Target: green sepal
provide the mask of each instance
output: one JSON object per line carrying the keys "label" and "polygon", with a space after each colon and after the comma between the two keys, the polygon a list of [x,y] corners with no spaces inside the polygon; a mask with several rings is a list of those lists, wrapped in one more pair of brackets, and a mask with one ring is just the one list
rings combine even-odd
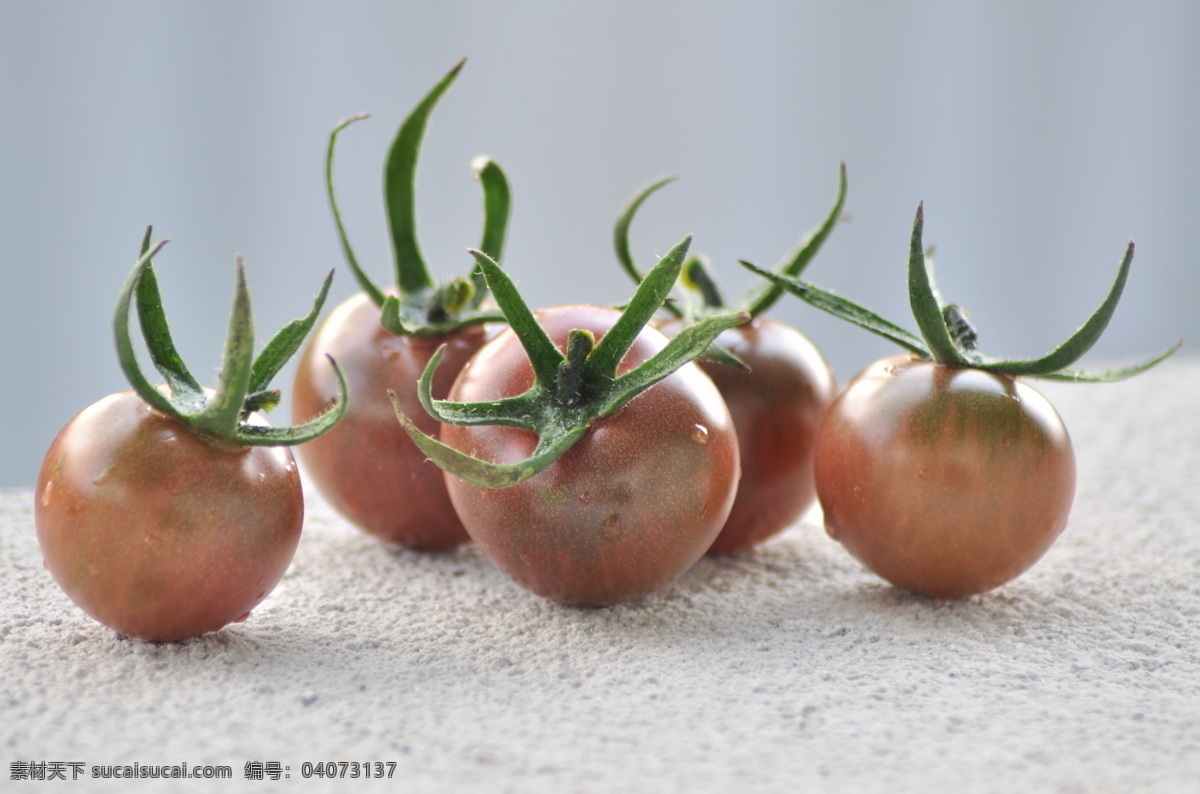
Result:
{"label": "green sepal", "polygon": [[339,123],[331,133],[327,148],[325,167],[325,177],[327,193],[340,243],[345,259],[361,289],[366,293],[377,306],[382,306],[385,298],[385,293],[375,285],[360,266],[349,240],[336,197],[333,174],[335,148],[340,132],[355,122],[369,118],[369,114],[363,113],[348,118]]}
{"label": "green sepal", "polygon": [[[141,256],[121,288],[114,313],[113,328],[118,362],[132,389],[152,408],[191,427],[196,433],[215,442],[236,445],[291,445],[310,440],[332,428],[345,412],[347,386],[342,372],[330,358],[339,382],[338,398],[331,408],[309,422],[295,427],[270,428],[249,423],[249,414],[269,410],[280,402],[280,391],[267,389],[268,382],[286,360],[285,352],[294,353],[313,324],[330,286],[327,278],[309,315],[286,326],[268,345],[257,361],[253,360],[253,323],[242,258],[238,256],[236,289],[217,388],[209,392],[197,384],[194,390],[178,373],[188,373],[171,340],[151,262],[166,243],[165,239],[150,247],[148,229]],[[153,361],[185,386],[178,392],[168,382],[169,395],[152,384],[141,371],[128,327],[135,294],[146,344]]]}
{"label": "green sepal", "polygon": [[429,317],[430,300],[426,297],[431,294],[433,290],[427,290],[415,296],[407,296],[403,299],[388,294],[382,303],[380,321],[385,329],[398,336],[434,336],[455,331],[470,325],[506,322],[503,313],[498,310],[466,310],[438,321]]}
{"label": "green sepal", "polygon": [[810,305],[841,319],[845,320],[893,342],[923,358],[931,358],[928,348],[919,337],[883,318],[874,312],[835,293],[807,282],[762,269],[744,260],[739,260],[740,264],[749,270],[773,282],[786,291],[800,298]]}
{"label": "green sepal", "polygon": [[674,336],[658,354],[615,380],[607,390],[607,398],[601,405],[599,416],[605,416],[614,412],[634,397],[673,373],[680,367],[702,355],[722,331],[748,323],[753,318],[745,311],[710,315],[687,326]]}
{"label": "green sepal", "polygon": [[689,234],[671,249],[640,282],[632,298],[613,327],[600,339],[588,361],[586,367],[587,377],[596,379],[615,377],[617,367],[641,331],[663,304],[678,278],[692,240]]}
{"label": "green sepal", "polygon": [[598,342],[577,328],[568,335],[568,356],[557,349],[518,293],[510,278],[485,253],[472,251],[511,327],[529,356],[536,377],[526,393],[501,400],[469,403],[433,399],[431,392],[434,373],[441,362],[444,350],[435,351],[418,382],[418,395],[427,412],[442,423],[471,425],[494,424],[525,428],[537,434],[538,442],[531,458],[511,464],[499,464],[477,459],[426,435],[405,416],[394,393],[392,398],[398,421],[426,456],[455,476],[483,488],[501,488],[516,484],[544,470],[581,438],[594,421],[612,414],[638,395],[704,352],[723,330],[750,321],[746,312],[711,315],[685,328],[651,358],[617,378],[617,366],[660,305],[678,277],[690,243],[689,236],[676,245],[639,284],[636,293],[620,317]]}
{"label": "green sepal", "polygon": [[1139,374],[1151,368],[1166,359],[1177,351],[1182,346],[1182,339],[1161,353],[1150,359],[1133,365],[1110,370],[1087,370],[1065,369],[1060,371],[1028,376],[1050,381],[1073,382],[1112,382],[1122,380]]}
{"label": "green sepal", "polygon": [[[129,315],[134,294],[143,274],[150,268],[154,256],[167,244],[168,240],[163,240],[145,250],[126,279],[120,291],[114,314],[114,340],[119,365],[132,389],[149,405],[164,414],[179,419],[185,419],[185,413],[145,377],[138,364],[129,330]],[[147,339],[148,343],[155,340]],[[160,342],[162,337],[156,337]]]}
{"label": "green sepal", "polygon": [[[404,121],[394,137],[385,162],[384,197],[395,262],[398,296],[393,296],[376,286],[361,268],[349,240],[336,197],[333,175],[334,155],[339,134],[352,123],[370,117],[363,113],[343,120],[332,131],[327,148],[325,174],[327,192],[343,254],[360,287],[381,310],[381,325],[395,335],[433,336],[488,322],[504,322],[501,312],[480,309],[486,295],[486,283],[477,267],[470,276],[473,292],[460,290],[460,278],[436,288],[420,253],[416,235],[415,206],[415,176],[420,145],[432,110],[465,64],[464,58],[428,93]],[[483,155],[472,160],[472,175],[482,183],[484,198],[484,223],[481,248],[496,259],[501,256],[510,213],[511,195],[507,177],[496,162]]]}
{"label": "green sepal", "polygon": [[345,415],[348,405],[349,388],[344,373],[333,358],[326,355],[338,381],[338,395],[331,407],[307,422],[298,425],[281,427],[273,427],[251,424],[240,424],[235,437],[236,444],[248,446],[293,446],[313,440],[330,431]]}
{"label": "green sepal", "polygon": [[398,288],[405,293],[414,293],[433,286],[416,239],[415,213],[415,176],[419,150],[431,112],[441,97],[453,82],[465,64],[463,58],[441,79],[408,116],[397,132],[386,160],[384,181],[385,203],[392,239]]}
{"label": "green sepal", "polygon": [[499,489],[516,485],[543,471],[564,454],[588,430],[587,425],[555,436],[544,435],[539,437],[539,442],[532,456],[519,462],[510,464],[500,464],[484,461],[461,452],[425,434],[403,413],[396,394],[389,389],[389,394],[398,420],[417,446],[426,456],[440,467],[468,483],[487,489]]}
{"label": "green sepal", "polygon": [[712,264],[710,259],[702,254],[690,256],[685,262],[681,272],[680,283],[690,291],[686,294],[696,293],[701,299],[701,305],[707,309],[718,310],[726,305],[719,287],[712,274]]}
{"label": "green sepal", "polygon": [[[1120,264],[1116,278],[1106,297],[1082,326],[1057,348],[1045,356],[1032,360],[991,362],[986,360],[978,366],[983,369],[992,369],[997,366],[1003,367],[1003,371],[1010,374],[1043,377],[1049,374],[1061,372],[1078,360],[1093,347],[1110,322],[1127,280],[1135,249],[1134,242],[1130,240]],[[1079,370],[1077,376],[1066,379],[1075,381],[1091,379]],[[1102,380],[1120,379],[1101,376]]]}
{"label": "green sepal", "polygon": [[[480,155],[472,161],[472,174],[482,185],[484,196],[484,226],[479,249],[498,263],[502,255],[510,213],[511,193],[506,176],[498,164],[489,157]],[[476,289],[470,301],[470,306],[477,309],[487,293],[487,286],[481,269],[477,266],[472,272],[471,277]]]}
{"label": "green sepal", "polygon": [[539,324],[510,277],[490,256],[481,251],[470,249],[471,253],[485,277],[488,287],[501,310],[507,323],[517,337],[529,358],[535,374],[535,383],[546,385],[553,383],[557,374],[559,365],[566,359]]}
{"label": "green sepal", "polygon": [[[629,241],[629,228],[638,210],[648,197],[664,186],[679,178],[673,175],[664,177],[641,187],[630,197],[620,209],[614,228],[614,248],[618,261],[626,272],[637,284],[645,278],[637,267],[632,254]],[[663,307],[671,313],[681,317],[681,313],[672,303]]]}
{"label": "green sepal", "polygon": [[445,424],[476,425],[497,424],[534,429],[533,414],[536,408],[530,392],[517,396],[493,401],[474,403],[461,403],[432,399],[432,386],[435,373],[444,357],[445,345],[441,345],[433,353],[418,380],[418,397],[425,410],[435,419]]}
{"label": "green sepal", "polygon": [[249,295],[244,272],[244,262],[239,255],[236,261],[236,280],[235,293],[221,367],[215,392],[200,412],[192,417],[190,424],[201,432],[219,439],[230,439],[236,435],[243,413],[243,407],[248,393],[253,352],[254,332]]}
{"label": "green sepal", "polygon": [[[842,162],[839,167],[839,187],[834,203],[824,220],[803,239],[793,251],[786,255],[775,271],[779,274],[792,277],[798,277],[814,258],[843,216],[848,184],[846,164]],[[756,290],[752,289],[737,305],[750,312],[754,318],[763,314],[777,302],[782,293],[777,284],[773,286],[768,284]]]}
{"label": "green sepal", "polygon": [[965,319],[959,306],[943,302],[933,275],[932,256],[922,247],[923,209],[922,203],[917,210],[909,246],[908,281],[910,304],[923,338],[918,337],[846,298],[802,281],[770,273],[743,261],[744,266],[815,307],[896,343],[917,355],[944,365],[971,368],[1014,377],[1026,377],[1065,382],[1111,382],[1134,376],[1158,364],[1179,349],[1181,341],[1149,360],[1112,370],[1085,370],[1068,368],[1092,348],[1110,322],[1126,282],[1134,254],[1134,242],[1130,241],[1119,266],[1117,276],[1103,301],[1082,326],[1050,353],[1038,359],[1013,360],[988,357],[977,351],[974,329],[950,328]]}
{"label": "green sepal", "polygon": [[[176,349],[170,332],[153,268],[148,263],[137,280],[135,293],[139,324],[153,363],[166,382],[174,400],[186,411],[199,411],[204,404],[205,396],[203,389],[188,369]],[[140,256],[144,256],[150,249],[152,227],[148,226],[142,242]]]}
{"label": "green sepal", "polygon": [[291,321],[272,338],[263,349],[253,363],[248,388],[251,393],[263,391],[274,378],[286,363],[299,349],[316,322],[326,299],[333,279],[333,271],[331,270],[315,298],[311,311],[304,317]]}
{"label": "green sepal", "polygon": [[973,361],[956,344],[949,330],[943,310],[944,305],[937,290],[932,270],[932,260],[926,254],[922,239],[923,227],[923,202],[918,207],[910,239],[908,271],[908,285],[910,305],[921,335],[925,342],[933,360],[941,364],[956,366],[973,366]]}
{"label": "green sepal", "polygon": [[[711,275],[711,267],[703,255],[696,255],[685,263],[680,282],[684,288],[681,301],[666,300],[662,308],[689,324],[706,315],[745,310],[752,318],[760,315],[774,305],[784,290],[781,286],[769,283],[751,288],[740,300],[731,305],[725,303],[715,279]],[[847,173],[844,161],[840,164],[838,191],[831,209],[819,225],[805,236],[797,247],[786,255],[775,273],[798,276],[811,261],[843,216],[847,190]],[[663,178],[639,188],[620,209],[614,229],[614,247],[617,258],[625,271],[637,282],[643,278],[634,261],[629,246],[629,229],[636,213],[650,195],[676,178],[672,176]],[[737,356],[714,342],[700,357],[745,371],[749,369]]]}
{"label": "green sepal", "polygon": [[725,366],[728,366],[740,371],[747,373],[752,371],[750,367],[739,357],[726,348],[713,342],[701,355],[696,358],[709,361]]}

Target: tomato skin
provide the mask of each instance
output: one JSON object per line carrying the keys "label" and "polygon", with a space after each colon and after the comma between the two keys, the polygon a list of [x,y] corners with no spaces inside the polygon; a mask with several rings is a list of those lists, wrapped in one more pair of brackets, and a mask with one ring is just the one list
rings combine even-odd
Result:
{"label": "tomato skin", "polygon": [[185,425],[152,409],[131,390],[106,397],[75,416],[56,437],[45,457],[35,488],[35,521],[46,568],[69,597],[95,619],[126,636],[155,641],[176,641],[209,632],[244,618],[281,580],[296,550],[304,520],[300,475],[288,448],[218,446],[197,436]]}
{"label": "tomato skin", "polygon": [[[519,584],[541,596],[571,605],[600,606],[637,599],[671,582],[702,557],[726,521],[740,475],[736,435],[729,412],[711,380],[690,363],[638,396],[612,415],[595,421],[590,430],[552,466],[518,485],[491,491],[445,475],[451,498],[473,540],[497,566]],[[457,378],[449,398],[461,401],[486,401],[521,394],[533,383],[532,367],[514,334],[507,329],[481,350]],[[536,445],[536,434],[518,427],[445,425],[441,436],[444,443],[489,461],[514,462],[528,457]],[[575,327],[591,331],[599,340],[620,315],[616,310],[586,306],[563,306],[536,312],[537,319],[557,346],[564,350],[568,332]],[[652,329],[644,329],[617,370],[620,375],[653,355],[667,343],[666,338]]]}
{"label": "tomato skin", "polygon": [[[795,328],[767,318],[755,318],[751,323],[723,332],[715,342],[746,362],[752,372],[743,372],[729,366],[706,360],[697,362],[712,379],[729,407],[737,431],[741,460],[742,478],[729,519],[709,551],[713,554],[737,553],[752,548],[791,525],[816,502],[816,490],[813,469],[815,441],[823,419],[837,391],[833,373],[815,346]],[[670,337],[682,326],[676,320],[659,326]]]}
{"label": "tomato skin", "polygon": [[396,336],[380,325],[380,311],[365,293],[356,294],[337,307],[315,333],[299,363],[292,394],[292,414],[299,422],[316,414],[337,396],[337,382],[325,356],[330,354],[344,370],[349,386],[347,414],[333,430],[297,449],[306,472],[329,503],[354,524],[379,537],[413,549],[434,551],[451,549],[469,539],[450,502],[439,467],[427,460],[399,424],[387,390],[397,393],[403,410],[425,433],[436,437],[440,426],[421,406],[415,385],[438,345],[446,344],[445,356],[434,378],[433,395],[444,397],[458,371],[486,340],[485,330],[479,326],[435,336]]}
{"label": "tomato skin", "polygon": [[982,593],[1015,578],[1039,560],[1065,528],[1075,492],[1075,461],[1068,433],[1056,411],[1037,391],[1012,377],[939,365],[904,354],[876,362],[853,379],[832,406],[817,438],[816,485],[829,534],[872,571],[901,589],[943,599]]}

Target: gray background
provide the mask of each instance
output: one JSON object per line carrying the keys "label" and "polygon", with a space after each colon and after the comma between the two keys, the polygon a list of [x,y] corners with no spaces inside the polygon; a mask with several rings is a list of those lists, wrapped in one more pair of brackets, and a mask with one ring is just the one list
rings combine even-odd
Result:
{"label": "gray background", "polygon": [[[1125,359],[1198,337],[1195,225],[1200,214],[1200,5],[1188,2],[823,3],[549,2],[46,2],[1,1],[0,6],[0,315],[5,385],[0,391],[0,486],[31,485],[47,444],[71,414],[123,386],[109,334],[111,307],[147,223],[173,241],[157,264],[181,352],[198,374],[215,376],[232,289],[234,253],[246,255],[261,339],[305,310],[326,270],[339,266],[331,304],[355,291],[338,250],[323,191],[322,158],[328,132],[339,119],[364,110],[375,116],[346,132],[339,151],[338,183],[345,216],[362,262],[383,282],[391,269],[379,184],[385,147],[411,105],[462,55],[471,61],[433,117],[418,176],[420,236],[430,268],[442,278],[465,273],[480,224],[479,187],[469,177],[470,158],[486,152],[504,164],[514,188],[514,209],[505,261],[533,304],[623,301],[631,290],[611,255],[612,216],[634,187],[668,172],[683,177],[647,205],[633,232],[634,250],[645,263],[689,232],[716,261],[729,293],[749,285],[735,258],[772,265],[824,214],[835,192],[838,161],[848,164],[850,223],[842,224],[807,274],[910,326],[902,270],[916,202],[926,201],[926,240],[937,245],[942,292],[971,310],[988,353],[1025,357],[1041,354],[1082,322],[1106,291],[1128,237],[1139,243],[1134,271],[1115,320],[1090,360]],[[774,315],[802,327],[825,352],[842,381],[890,347],[788,300]]]}

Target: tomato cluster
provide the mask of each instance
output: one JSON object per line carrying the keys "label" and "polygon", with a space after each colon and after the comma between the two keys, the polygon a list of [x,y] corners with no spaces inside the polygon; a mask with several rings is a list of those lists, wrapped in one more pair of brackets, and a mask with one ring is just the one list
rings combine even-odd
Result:
{"label": "tomato cluster", "polygon": [[[570,605],[603,606],[642,597],[674,581],[703,555],[745,552],[794,524],[819,499],[828,533],[864,565],[899,588],[936,597],[971,596],[1007,582],[1036,562],[1065,528],[1074,493],[1075,463],[1069,436],[1056,411],[1024,379],[1111,380],[1136,374],[1168,357],[1178,345],[1147,362],[1104,373],[1070,369],[1104,331],[1123,289],[1134,251],[1131,242],[1106,300],[1073,336],[1045,357],[1022,362],[988,358],[961,308],[941,301],[922,242],[923,208],[918,211],[909,247],[908,292],[920,336],[799,277],[840,220],[847,190],[844,164],[836,200],[826,218],[772,272],[741,263],[762,278],[738,302],[724,302],[706,261],[685,237],[643,275],[631,256],[628,229],[640,205],[669,178],[638,190],[619,213],[613,237],[618,261],[638,286],[623,309],[574,304],[532,311],[499,263],[509,211],[508,179],[488,157],[472,163],[484,190],[485,227],[468,276],[436,286],[420,254],[415,232],[414,179],[418,149],[431,111],[462,68],[461,62],[426,95],[399,129],[385,162],[385,195],[396,266],[396,285],[381,289],[359,267],[338,207],[331,176],[337,135],[362,115],[339,124],[330,136],[326,160],[328,195],[342,249],[361,290],[332,312],[308,342],[296,372],[291,407],[296,426],[272,429],[261,416],[281,399],[267,384],[315,327],[329,287],[328,277],[308,315],[290,324],[253,357],[253,327],[241,261],[223,365],[216,388],[201,387],[174,349],[155,281],[150,230],[118,300],[113,326],[118,358],[132,390],[100,400],[70,421],[49,448],[35,489],[35,520],[47,568],[68,595],[97,620],[128,636],[160,641],[188,638],[245,618],[283,576],[300,539],[303,520],[302,476],[288,447],[300,444],[304,474],[351,523],[389,542],[434,552],[472,541],[515,582],[540,596]],[[761,315],[786,293],[898,343],[909,352],[869,365],[840,391],[816,347],[795,329]],[[152,385],[138,366],[128,329],[134,309],[162,386]]]}

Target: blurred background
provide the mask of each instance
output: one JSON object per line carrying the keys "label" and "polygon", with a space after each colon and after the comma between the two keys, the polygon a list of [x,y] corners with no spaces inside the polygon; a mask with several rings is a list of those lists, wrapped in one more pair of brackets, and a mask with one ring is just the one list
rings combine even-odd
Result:
{"label": "blurred background", "polygon": [[[431,119],[418,174],[418,230],[426,261],[440,279],[466,273],[481,224],[481,199],[468,165],[481,152],[495,157],[508,172],[514,199],[505,263],[533,305],[622,302],[632,289],[612,255],[611,228],[618,208],[638,186],[667,173],[681,177],[646,203],[632,230],[634,254],[648,264],[688,232],[714,260],[728,296],[751,285],[737,258],[772,267],[826,213],[835,196],[839,161],[849,168],[848,215],[805,274],[912,328],[903,273],[913,213],[924,199],[926,243],[935,244],[942,294],[970,310],[987,353],[1017,357],[1040,356],[1076,328],[1105,295],[1129,237],[1138,241],[1134,267],[1114,323],[1084,363],[1123,361],[1200,339],[1195,232],[1200,204],[1200,3],[1179,2],[795,2],[549,2],[221,1],[198,3],[0,0],[0,316],[5,384],[0,391],[0,487],[32,486],[47,446],[62,425],[87,404],[125,386],[113,353],[110,312],[147,224],[172,242],[155,262],[178,347],[198,377],[215,379],[233,289],[235,253],[245,254],[260,342],[307,309],[326,271],[338,267],[329,308],[356,291],[337,244],[322,184],[327,134],[340,119],[365,110],[373,115],[340,138],[337,180],[343,213],[361,262],[382,283],[391,283],[392,267],[381,194],[382,160],[395,129],[416,101],[462,56],[470,61]],[[788,299],[772,315],[802,328],[826,354],[841,382],[892,347]],[[275,382],[288,393],[292,367]]]}

